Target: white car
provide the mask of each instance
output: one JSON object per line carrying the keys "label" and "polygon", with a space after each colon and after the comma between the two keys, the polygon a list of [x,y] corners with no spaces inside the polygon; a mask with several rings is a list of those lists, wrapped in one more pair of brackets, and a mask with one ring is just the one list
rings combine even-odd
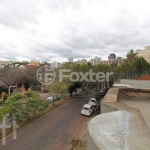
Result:
{"label": "white car", "polygon": [[92,114],[94,110],[94,106],[89,104],[85,104],[82,108],[81,113],[82,115],[91,116],[91,114]]}
{"label": "white car", "polygon": [[50,101],[55,101],[60,99],[60,95],[53,94],[51,95],[46,99]]}
{"label": "white car", "polygon": [[91,98],[89,101],[89,104],[94,106],[97,107],[98,106],[98,102],[95,98]]}

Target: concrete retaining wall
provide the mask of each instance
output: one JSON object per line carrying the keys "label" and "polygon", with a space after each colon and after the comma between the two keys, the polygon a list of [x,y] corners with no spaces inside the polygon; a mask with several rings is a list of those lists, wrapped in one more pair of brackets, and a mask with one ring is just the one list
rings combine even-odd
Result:
{"label": "concrete retaining wall", "polygon": [[150,80],[139,80],[125,79],[120,79],[120,83],[123,84],[128,84],[133,86],[137,88],[150,88]]}
{"label": "concrete retaining wall", "polygon": [[116,111],[117,109],[114,108],[106,105],[105,104],[101,104],[101,113],[104,113]]}
{"label": "concrete retaining wall", "polygon": [[100,108],[101,112],[101,113],[105,113],[114,111],[118,110],[116,108],[109,106],[106,104],[113,102],[117,102],[118,95],[119,89],[120,88],[110,88],[109,90],[102,101],[101,102],[101,107],[100,105],[101,109]]}
{"label": "concrete retaining wall", "polygon": [[88,150],[99,150],[95,143],[94,142],[92,138],[91,140],[91,134],[90,136],[88,131],[87,136],[87,144]]}
{"label": "concrete retaining wall", "polygon": [[[148,149],[150,150],[150,134],[147,127],[140,110],[136,108],[131,107],[126,104],[117,102],[118,98],[119,90],[119,88],[111,88],[107,93],[104,98],[101,102],[101,115],[98,115],[90,120],[90,121],[87,128],[87,150],[116,150],[129,149],[134,150],[139,149],[143,150]],[[140,92],[136,89],[140,94],[141,96],[145,96],[146,93]],[[128,94],[134,95],[136,96],[134,92],[132,91]],[[116,144],[116,143],[120,143],[121,144]],[[128,89],[123,89],[126,90]]]}

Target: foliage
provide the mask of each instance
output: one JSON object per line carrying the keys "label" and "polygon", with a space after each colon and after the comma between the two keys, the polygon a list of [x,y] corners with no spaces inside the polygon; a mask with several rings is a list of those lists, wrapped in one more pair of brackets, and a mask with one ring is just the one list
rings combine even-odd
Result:
{"label": "foliage", "polygon": [[83,141],[79,139],[74,140],[72,139],[70,143],[72,144],[70,145],[72,145],[70,150],[83,149],[84,149],[88,146],[87,145],[86,141]]}
{"label": "foliage", "polygon": [[[25,120],[30,118],[31,116],[40,112],[44,110],[48,107],[50,102],[48,101],[43,101],[38,93],[34,92],[26,92],[25,95],[18,95],[20,94],[14,95],[15,96],[9,98],[5,103],[5,104],[4,108],[8,108],[5,110],[10,110],[8,111],[9,113],[9,119],[11,120],[15,119],[17,122],[21,122]],[[1,113],[1,109],[0,111]]]}
{"label": "foliage", "polygon": [[134,70],[136,73],[137,77],[142,77],[140,76],[144,75],[148,73],[149,70],[150,72],[150,64],[142,57],[137,57],[134,62]]}
{"label": "foliage", "polygon": [[13,102],[15,100],[16,101],[22,99],[24,96],[20,94],[17,94],[12,97],[10,98]]}
{"label": "foliage", "polygon": [[127,54],[125,59],[123,60],[121,64],[116,66],[114,69],[114,79],[117,80],[121,78],[133,79],[141,77],[150,73],[150,64],[142,57],[137,56],[132,49],[131,49],[129,53]]}
{"label": "foliage", "polygon": [[9,107],[1,106],[0,109],[0,122],[1,122],[4,115],[8,113],[9,113]]}
{"label": "foliage", "polygon": [[48,89],[44,89],[43,92],[44,93],[48,93]]}
{"label": "foliage", "polygon": [[62,96],[66,96],[65,95],[67,91],[67,86],[65,82],[62,82],[56,81],[52,83],[53,84],[48,85],[45,87],[47,91],[48,90],[50,93],[59,94]]}

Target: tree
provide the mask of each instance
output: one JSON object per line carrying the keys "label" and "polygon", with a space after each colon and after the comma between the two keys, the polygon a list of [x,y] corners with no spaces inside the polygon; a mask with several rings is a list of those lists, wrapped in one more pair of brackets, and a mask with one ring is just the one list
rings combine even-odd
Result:
{"label": "tree", "polygon": [[137,57],[134,62],[134,69],[136,73],[136,77],[140,77],[149,73],[150,69],[150,64],[142,57]]}
{"label": "tree", "polygon": [[135,59],[139,56],[136,55],[136,52],[135,54],[133,49],[131,49],[129,53],[126,55],[126,60],[125,58],[121,64],[122,72],[122,74],[123,76],[121,77],[126,78],[133,78],[133,73],[134,75],[133,71],[134,73],[134,63]]}
{"label": "tree", "polygon": [[66,96],[67,88],[68,88],[66,83],[64,82],[63,82],[56,81],[52,83],[46,86],[45,85],[45,89],[46,89],[50,92],[54,94],[60,94],[62,98],[63,97],[66,98]]}
{"label": "tree", "polygon": [[8,107],[6,107],[8,110],[9,115],[9,119],[11,120],[15,119],[18,122],[22,122],[27,119],[28,119],[35,114],[40,112],[47,108],[49,105],[49,101],[43,101],[38,93],[34,92],[26,92],[25,95],[19,95],[19,94],[9,98],[9,99],[6,100],[5,105]]}

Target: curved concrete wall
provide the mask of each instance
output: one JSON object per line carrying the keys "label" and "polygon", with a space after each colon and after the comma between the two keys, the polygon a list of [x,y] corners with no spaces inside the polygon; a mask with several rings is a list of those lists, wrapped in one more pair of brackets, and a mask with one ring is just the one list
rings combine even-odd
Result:
{"label": "curved concrete wall", "polygon": [[111,88],[107,93],[103,100],[101,102],[101,114],[91,119],[88,125],[87,130],[87,150],[113,150],[132,149],[130,150],[137,149],[142,149],[140,150],[150,149],[150,133],[139,109],[134,108],[122,103],[117,102],[118,98],[119,90],[119,88]]}

